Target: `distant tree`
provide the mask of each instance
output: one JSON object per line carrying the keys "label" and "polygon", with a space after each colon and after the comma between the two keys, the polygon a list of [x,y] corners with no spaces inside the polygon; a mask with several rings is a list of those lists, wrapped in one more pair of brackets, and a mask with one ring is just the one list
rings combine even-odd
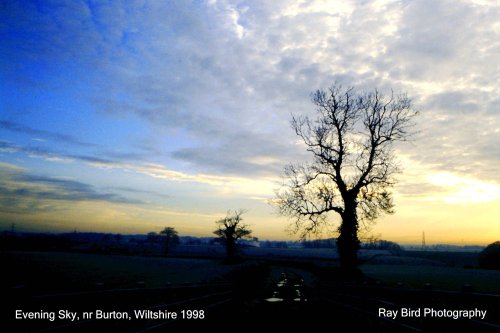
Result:
{"label": "distant tree", "polygon": [[269,241],[261,241],[260,243],[260,247],[265,248],[288,248],[288,245],[286,241],[271,241],[267,240]]}
{"label": "distant tree", "polygon": [[178,233],[174,228],[170,227],[165,227],[159,234],[164,245],[164,253],[167,257],[168,256],[171,250],[179,244],[179,238]]}
{"label": "distant tree", "polygon": [[385,250],[389,251],[394,254],[399,254],[404,251],[402,247],[398,244],[394,242],[385,240],[370,240],[362,245],[362,247],[366,249]]}
{"label": "distant tree", "polygon": [[500,241],[496,241],[496,242],[489,244],[484,250],[479,253],[478,259],[480,267],[488,269],[500,269]]}
{"label": "distant tree", "polygon": [[336,239],[330,238],[329,239],[325,239],[307,240],[302,241],[302,246],[305,248],[335,248],[336,246]]}
{"label": "distant tree", "polygon": [[149,232],[146,237],[147,242],[154,243],[159,243],[161,240],[161,236],[156,232]]}
{"label": "distant tree", "polygon": [[342,269],[354,269],[357,265],[357,253],[360,244],[358,237],[359,223],[365,221],[373,221],[383,213],[393,213],[393,202],[390,190],[395,182],[394,176],[399,170],[394,156],[393,145],[395,141],[406,141],[411,133],[412,119],[417,113],[412,106],[411,100],[405,94],[385,96],[377,90],[369,93],[356,93],[353,88],[344,89],[336,84],[326,91],[318,90],[312,94],[312,101],[317,108],[317,117],[313,119],[306,117],[292,117],[292,127],[312,155],[311,163],[291,164],[284,171],[284,185],[276,194],[276,203],[280,213],[293,219],[292,230],[301,234],[301,238],[316,232],[326,225],[328,213],[338,214],[341,219],[337,244]]}
{"label": "distant tree", "polygon": [[242,214],[246,211],[240,210],[233,212],[232,214],[229,210],[226,217],[215,222],[218,228],[213,233],[218,236],[225,245],[226,247],[227,260],[231,262],[235,260],[237,251],[237,239],[248,239],[257,240],[257,238],[251,236],[252,231],[248,228],[249,226],[242,223]]}

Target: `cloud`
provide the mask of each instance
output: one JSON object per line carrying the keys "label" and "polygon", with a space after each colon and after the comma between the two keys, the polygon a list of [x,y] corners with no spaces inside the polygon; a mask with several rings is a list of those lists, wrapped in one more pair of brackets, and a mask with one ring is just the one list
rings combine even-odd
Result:
{"label": "cloud", "polygon": [[176,159],[184,161],[188,163],[199,170],[219,175],[246,176],[246,177],[259,176],[263,176],[272,177],[280,174],[284,161],[292,158],[285,143],[276,142],[270,147],[268,139],[257,134],[239,133],[232,137],[226,137],[218,144],[214,146],[204,146],[185,148],[174,151],[171,156]]}
{"label": "cloud", "polygon": [[[32,36],[22,44],[14,35],[6,34],[5,54],[21,62],[29,58],[43,64],[72,64],[88,70],[82,78],[86,86],[95,87],[83,97],[101,118],[121,120],[128,119],[146,124],[146,144],[137,142],[141,152],[129,156],[117,154],[112,148],[91,153],[67,152],[59,156],[103,167],[120,168],[180,181],[199,181],[209,184],[219,184],[224,177],[243,178],[270,177],[278,174],[285,163],[308,158],[289,126],[290,113],[312,113],[314,109],[309,100],[309,91],[329,86],[333,81],[357,85],[360,89],[407,90],[421,112],[419,126],[420,134],[410,148],[412,161],[425,163],[435,169],[492,180],[500,179],[494,167],[499,162],[498,139],[500,76],[496,58],[500,47],[498,36],[500,25],[497,19],[498,5],[448,1],[406,1],[272,2],[149,2],[115,1],[108,3],[68,2],[58,7],[46,2],[37,6],[20,2],[9,3],[2,31],[17,30]],[[32,148],[27,154],[55,156],[50,151]],[[11,126],[11,130],[37,133],[37,129]],[[52,139],[58,138],[50,133],[41,133]]]}
{"label": "cloud", "polygon": [[94,201],[124,204],[139,204],[142,202],[135,200],[131,200],[115,193],[101,191],[88,184],[74,180],[42,176],[29,173],[22,169],[16,167],[14,168],[9,165],[0,164],[0,209],[5,212],[21,212],[48,211],[56,209],[59,205],[54,203],[54,201],[76,202],[89,201]]}
{"label": "cloud", "polygon": [[0,151],[8,153],[22,152],[26,154],[31,156],[44,157],[52,157],[53,152],[51,150],[43,149],[45,148],[35,147],[32,146],[28,147],[22,146],[11,142],[0,140]]}
{"label": "cloud", "polygon": [[86,147],[94,147],[98,145],[90,143],[80,141],[80,140],[70,135],[37,129],[21,124],[9,121],[4,120],[0,120],[0,127],[6,130],[30,135],[39,141],[45,141],[38,137],[47,138],[54,141],[57,141],[58,144],[68,144]]}
{"label": "cloud", "polygon": [[[113,170],[118,170],[124,172],[129,172],[138,174],[172,183],[187,183],[195,185],[207,185],[211,186],[211,194],[217,196],[222,196],[239,195],[247,198],[260,196],[258,197],[271,196],[278,180],[277,174],[270,174],[268,177],[250,178],[238,175],[231,175],[231,172],[237,172],[233,169],[224,174],[195,172],[191,173],[170,169],[161,164],[149,163],[135,163],[128,161],[116,160],[84,155],[66,155],[62,152],[38,149],[38,148],[15,145],[0,141],[0,148],[9,153],[20,152],[27,154],[31,157],[40,158],[57,163],[63,163],[82,162],[95,168]],[[122,199],[126,202],[133,203],[133,200],[125,199],[117,195],[105,193],[102,198],[118,202]],[[249,162],[257,167],[263,164],[267,164],[269,157],[261,157]],[[33,176],[33,180],[42,180],[46,178],[38,178]],[[251,174],[255,170],[249,170],[247,176]],[[136,193],[145,192],[136,189]],[[271,158],[272,163],[276,163],[275,159]],[[158,193],[149,193],[158,196]],[[74,199],[79,199],[76,195]],[[94,199],[99,199],[97,195]],[[54,179],[54,183],[58,182]]]}
{"label": "cloud", "polygon": [[136,188],[125,186],[114,186],[109,188],[111,190],[115,191],[131,193],[136,194],[136,193],[141,194],[146,194],[155,196],[160,198],[165,199],[171,198],[171,195],[159,193],[154,191],[146,190],[141,190]]}
{"label": "cloud", "polygon": [[35,146],[21,145],[6,141],[0,140],[0,152],[9,153],[21,153],[25,154],[30,157],[38,158],[42,158],[48,161],[59,162],[69,162],[74,161],[72,157],[68,156],[63,152],[45,148],[43,147]]}
{"label": "cloud", "polygon": [[491,202],[500,200],[500,185],[495,183],[480,181],[476,179],[460,177],[443,171],[442,173],[434,174],[427,176],[430,183],[441,187],[441,192],[436,196],[429,196],[425,199],[431,201],[439,199],[449,203],[470,203]]}
{"label": "cloud", "polygon": [[[448,91],[434,94],[429,96],[426,104],[434,109],[445,110],[449,112],[455,112],[458,114],[466,114],[472,112],[476,112],[480,110],[481,106],[475,98],[476,96],[470,94],[465,91],[455,90],[457,91]],[[484,94],[479,94],[483,96],[487,98]]]}
{"label": "cloud", "polygon": [[[226,0],[185,2],[151,1],[82,1],[34,2],[13,0],[4,3],[0,15],[0,51],[2,116],[0,140],[0,161],[0,204],[5,213],[1,219],[65,225],[71,224],[102,230],[145,232],[154,224],[157,230],[167,222],[187,232],[209,233],[217,214],[229,208],[249,207],[248,220],[264,233],[283,228],[271,214],[271,208],[262,203],[271,197],[284,164],[311,159],[289,125],[291,114],[314,114],[309,92],[336,82],[363,90],[406,91],[421,112],[417,122],[418,133],[413,140],[395,148],[404,169],[394,190],[398,211],[393,224],[384,222],[388,234],[409,232],[419,236],[425,227],[427,236],[436,225],[463,233],[473,220],[486,240],[493,233],[499,182],[500,88],[498,3],[483,1],[355,1],[254,1]],[[22,163],[24,169],[10,166]],[[411,223],[415,230],[405,229]]]}

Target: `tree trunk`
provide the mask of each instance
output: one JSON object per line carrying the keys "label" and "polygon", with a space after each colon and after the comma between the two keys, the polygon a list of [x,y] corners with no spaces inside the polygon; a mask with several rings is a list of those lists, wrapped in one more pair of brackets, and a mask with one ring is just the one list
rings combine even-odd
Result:
{"label": "tree trunk", "polygon": [[236,252],[236,246],[235,241],[232,237],[226,239],[226,243],[227,259],[230,260],[234,259]]}
{"label": "tree trunk", "polygon": [[342,221],[339,230],[340,234],[337,240],[337,247],[340,259],[341,268],[347,270],[354,270],[357,266],[358,263],[357,252],[359,248],[359,240],[357,235],[358,229],[358,224],[356,210],[356,204],[355,200],[345,201],[345,209],[342,215]]}
{"label": "tree trunk", "polygon": [[164,245],[164,255],[167,256],[169,255],[170,245],[170,243],[168,237],[166,237]]}

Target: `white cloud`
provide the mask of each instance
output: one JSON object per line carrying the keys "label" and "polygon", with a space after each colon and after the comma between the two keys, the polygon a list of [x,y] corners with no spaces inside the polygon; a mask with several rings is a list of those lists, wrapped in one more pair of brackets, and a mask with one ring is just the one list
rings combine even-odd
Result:
{"label": "white cloud", "polygon": [[37,41],[20,46],[12,41],[10,52],[18,53],[19,59],[38,57],[39,61],[70,63],[88,69],[87,85],[95,88],[83,96],[103,117],[115,119],[126,126],[127,120],[143,122],[149,131],[140,132],[143,142],[134,147],[149,147],[140,163],[158,163],[163,167],[178,162],[181,174],[245,178],[278,174],[281,166],[290,161],[307,158],[288,124],[291,113],[311,113],[314,109],[308,98],[310,91],[330,85],[334,80],[364,88],[406,90],[422,112],[419,121],[420,134],[409,149],[412,160],[432,166],[435,170],[499,181],[500,177],[493,167],[499,163],[498,137],[500,78],[497,56],[500,49],[498,13],[499,5],[494,3],[443,1],[301,1],[293,2],[215,1],[206,2],[116,2],[88,4],[69,2],[63,6],[49,8],[50,15],[32,6],[17,14],[18,29],[30,30]]}
{"label": "white cloud", "polygon": [[435,195],[432,194],[425,199],[430,201],[441,200],[450,203],[471,203],[490,202],[500,200],[500,184],[490,182],[486,182],[475,179],[462,177],[452,174],[444,172],[432,174],[427,177],[428,181],[432,184],[442,187],[442,192]]}

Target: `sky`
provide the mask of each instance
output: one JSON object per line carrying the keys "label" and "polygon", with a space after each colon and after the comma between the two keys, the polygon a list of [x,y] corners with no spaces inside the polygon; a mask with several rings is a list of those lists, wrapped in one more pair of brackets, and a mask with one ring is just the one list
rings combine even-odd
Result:
{"label": "sky", "polygon": [[500,239],[500,134],[500,3],[493,1],[148,1],[10,1],[0,1],[0,226],[2,230],[10,229],[13,223],[18,231],[93,231],[123,233],[144,233],[172,226],[182,235],[210,236],[216,221],[229,210],[246,209],[244,218],[259,239],[298,239],[285,231],[290,221],[269,204],[281,182],[284,165],[311,159],[290,126],[291,115],[314,115],[310,95],[313,90],[327,88],[335,82],[361,91],[406,92],[420,112],[413,140],[395,148],[402,170],[394,189],[396,214],[380,218],[365,234],[402,243],[420,243],[424,231],[427,243],[487,244]]}

